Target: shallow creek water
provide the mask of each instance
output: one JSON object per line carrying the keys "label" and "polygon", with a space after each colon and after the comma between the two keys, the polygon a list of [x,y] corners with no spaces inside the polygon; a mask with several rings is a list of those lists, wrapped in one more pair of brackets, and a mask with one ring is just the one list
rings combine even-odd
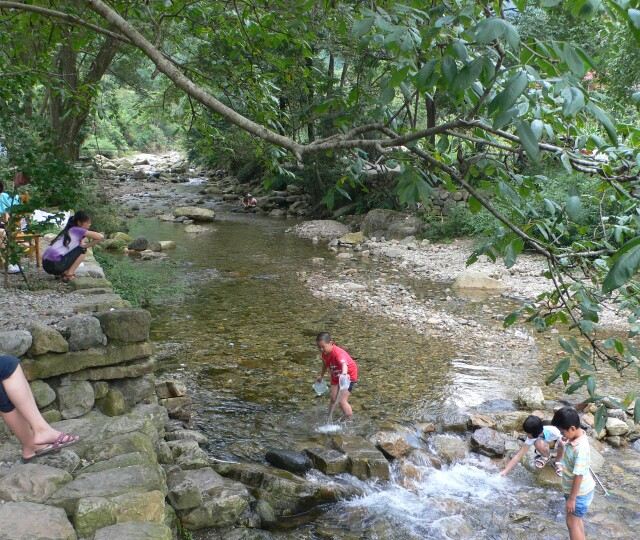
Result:
{"label": "shallow creek water", "polygon": [[[152,332],[161,357],[161,369],[185,380],[194,398],[197,426],[210,438],[209,453],[220,459],[261,461],[269,447],[301,449],[324,440],[315,430],[326,420],[327,399],[316,397],[311,386],[320,367],[313,336],[326,329],[358,360],[362,378],[352,398],[355,420],[348,430],[367,437],[381,429],[403,427],[417,436],[410,439],[417,450],[412,461],[422,478],[410,481],[394,466],[394,479],[386,484],[358,482],[366,495],[322,510],[312,522],[274,534],[281,538],[410,539],[555,539],[566,538],[560,493],[537,487],[531,474],[520,467],[507,479],[498,478],[496,463],[475,454],[439,470],[427,464],[428,445],[416,435],[416,424],[483,404],[503,408],[518,386],[537,385],[556,360],[552,340],[524,336],[528,356],[513,362],[473,354],[473,343],[462,348],[452,340],[427,338],[401,323],[356,312],[348,306],[314,298],[296,273],[312,270],[311,258],[320,256],[337,265],[325,248],[283,233],[288,224],[251,215],[222,214],[209,233],[188,236],[181,225],[142,219],[132,223],[132,232],[154,240],[175,239],[179,247],[170,256],[171,262],[140,262],[150,274],[172,272],[175,290],[151,306],[154,321]],[[640,529],[640,454],[632,450],[604,450],[608,462],[601,476],[613,493],[607,500],[599,492],[587,525],[591,538],[638,538]],[[474,299],[456,298],[455,312],[483,318],[483,306],[490,305],[494,312],[507,313],[513,304],[501,297]],[[408,282],[421,295],[447,296],[442,285]],[[362,272],[372,271],[376,262],[352,262]],[[559,398],[561,389],[553,387],[544,391]]]}

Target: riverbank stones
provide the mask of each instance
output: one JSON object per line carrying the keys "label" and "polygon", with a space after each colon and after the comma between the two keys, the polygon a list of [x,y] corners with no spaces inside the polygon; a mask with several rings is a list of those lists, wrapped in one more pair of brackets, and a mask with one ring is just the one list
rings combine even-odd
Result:
{"label": "riverbank stones", "polygon": [[24,355],[28,351],[32,344],[32,337],[31,333],[25,330],[0,331],[0,354],[4,354],[19,357]]}
{"label": "riverbank stones", "polygon": [[343,453],[337,450],[323,447],[317,447],[304,450],[312,462],[314,467],[325,474],[330,475],[340,474],[346,472],[348,468],[348,457]]}
{"label": "riverbank stones", "polygon": [[66,353],[69,349],[69,345],[60,332],[54,328],[45,324],[37,323],[29,327],[32,338],[32,343],[28,353],[32,356],[36,356],[50,352],[59,353]]}
{"label": "riverbank stones", "polygon": [[7,474],[0,478],[0,500],[16,502],[22,502],[43,503],[62,486],[72,480],[72,476],[67,471],[45,465],[28,463],[13,466]]}
{"label": "riverbank stones", "polygon": [[505,453],[505,439],[504,435],[488,427],[484,427],[473,432],[471,439],[471,446],[476,452],[489,457],[502,457]]}
{"label": "riverbank stones", "polygon": [[[77,536],[63,509],[41,504],[25,502],[0,504],[0,538],[8,540],[76,540]],[[122,540],[123,536],[117,539]]]}

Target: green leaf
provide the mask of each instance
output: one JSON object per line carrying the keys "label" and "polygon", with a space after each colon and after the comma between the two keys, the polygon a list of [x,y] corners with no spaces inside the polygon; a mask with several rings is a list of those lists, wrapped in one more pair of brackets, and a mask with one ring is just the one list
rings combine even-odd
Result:
{"label": "green leaf", "polygon": [[458,72],[452,85],[454,91],[463,91],[470,87],[472,83],[478,79],[483,67],[483,58],[478,58],[466,65]]}
{"label": "green leaf", "polygon": [[627,13],[629,17],[630,20],[635,27],[635,28],[640,30],[640,10],[636,9],[628,9]]}
{"label": "green leaf", "polygon": [[640,396],[636,397],[634,409],[634,413],[633,418],[634,416],[634,421],[636,424],[640,423]]}
{"label": "green leaf", "polygon": [[515,50],[519,48],[520,39],[519,35],[515,27],[503,19],[494,17],[482,20],[476,27],[475,36],[476,41],[480,44],[488,44],[499,38],[505,38],[510,47]]}
{"label": "green leaf", "polygon": [[541,139],[542,133],[544,127],[544,123],[543,121],[538,119],[534,119],[531,124],[531,129],[535,136],[538,141]]}
{"label": "green leaf", "polygon": [[596,379],[593,375],[589,375],[587,379],[587,389],[590,396],[593,397],[595,396],[596,383]]}
{"label": "green leaf", "polygon": [[579,77],[583,77],[586,72],[586,67],[584,62],[581,56],[577,52],[573,46],[567,43],[563,46],[563,58],[572,72]]}
{"label": "green leaf", "polygon": [[529,124],[523,121],[518,121],[516,124],[516,130],[521,143],[525,151],[531,160],[538,163],[540,156],[540,151],[538,142]]}
{"label": "green leaf", "polygon": [[503,326],[506,328],[512,326],[517,320],[519,315],[519,311],[515,311],[511,313],[506,317],[505,318],[503,322]]}
{"label": "green leaf", "polygon": [[565,392],[568,394],[572,394],[580,388],[586,383],[585,379],[581,379],[573,383],[568,387],[566,388]]}
{"label": "green leaf", "polygon": [[425,63],[419,71],[416,77],[416,84],[420,90],[424,90],[433,84],[432,75],[434,74],[435,68],[437,64],[437,60],[432,59]]}
{"label": "green leaf", "polygon": [[567,214],[572,221],[577,221],[580,217],[582,209],[582,205],[580,197],[575,195],[568,197],[565,209]]}
{"label": "green leaf", "polygon": [[568,154],[564,151],[561,155],[561,161],[565,169],[569,174],[573,174],[573,170]]}
{"label": "green leaf", "polygon": [[607,410],[605,404],[600,404],[597,409],[595,416],[595,429],[596,433],[600,433],[604,428],[606,423],[607,417]]}
{"label": "green leaf", "polygon": [[518,255],[523,252],[524,246],[524,241],[520,238],[516,238],[510,242],[507,246],[505,250],[505,254],[504,261],[507,268],[511,268],[515,263]]}
{"label": "green leaf", "polygon": [[631,100],[635,103],[636,103],[640,104],[640,91],[636,92],[634,92],[631,97]]}
{"label": "green leaf", "polygon": [[356,21],[353,25],[352,30],[354,37],[359,38],[366,34],[370,30],[374,23],[374,17],[370,17]]}
{"label": "green leaf", "polygon": [[554,370],[545,380],[545,384],[549,385],[555,381],[559,377],[564,373],[568,372],[570,365],[570,358],[566,357],[559,361]]}
{"label": "green leaf", "polygon": [[579,89],[572,87],[563,90],[562,94],[561,94],[564,100],[563,105],[563,113],[565,116],[572,117],[583,108],[585,104],[584,95]]}
{"label": "green leaf", "polygon": [[470,196],[467,201],[470,211],[474,214],[480,212],[482,208],[482,204],[474,197]]}
{"label": "green leaf", "polygon": [[502,92],[499,93],[489,104],[489,113],[500,112],[504,111],[512,107],[520,96],[528,86],[528,78],[525,71],[520,71],[517,74],[510,78]]}
{"label": "green leaf", "polygon": [[623,285],[634,275],[640,266],[640,237],[636,237],[623,245],[611,259],[614,263],[605,277],[602,287],[603,294],[609,293]]}
{"label": "green leaf", "polygon": [[449,56],[447,56],[442,59],[441,68],[441,72],[450,86],[456,77],[457,73],[457,66],[455,60]]}
{"label": "green leaf", "polygon": [[599,107],[592,102],[587,103],[587,108],[592,115],[602,124],[606,131],[611,141],[614,145],[618,145],[617,134],[616,129],[613,123],[607,114]]}

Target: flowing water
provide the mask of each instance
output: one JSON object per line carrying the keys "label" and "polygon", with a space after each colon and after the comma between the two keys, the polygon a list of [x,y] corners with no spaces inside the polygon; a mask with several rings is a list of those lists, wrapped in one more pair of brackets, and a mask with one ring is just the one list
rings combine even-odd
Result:
{"label": "flowing water", "polygon": [[[393,465],[393,479],[390,483],[358,482],[364,493],[361,497],[325,508],[314,520],[295,529],[274,533],[284,538],[477,539],[566,539],[560,494],[537,486],[531,474],[520,467],[507,479],[499,478],[495,462],[473,454],[449,466],[434,467],[428,443],[419,437],[415,425],[463,409],[479,406],[500,410],[510,407],[515,388],[537,383],[556,361],[550,340],[528,338],[527,358],[512,362],[473,353],[473,343],[461,354],[461,343],[424,337],[402,323],[353,311],[349,306],[315,298],[296,274],[312,270],[311,258],[321,256],[336,264],[324,247],[283,234],[287,224],[250,215],[223,214],[208,233],[188,236],[182,226],[141,219],[132,223],[132,231],[154,240],[176,239],[178,246],[170,262],[141,262],[146,272],[171,277],[172,288],[150,307],[154,321],[152,331],[161,359],[161,369],[186,382],[195,401],[196,425],[210,438],[209,453],[220,459],[263,461],[264,451],[270,447],[300,449],[325,440],[316,429],[327,421],[327,396],[317,397],[311,387],[321,366],[313,338],[320,330],[328,330],[359,362],[361,379],[352,399],[355,419],[347,429],[364,437],[384,428],[405,429],[414,447],[408,469]],[[605,452],[608,462],[602,475],[612,492],[610,500],[598,495],[587,525],[592,538],[637,538],[640,525],[639,499],[640,455],[632,449]],[[458,312],[477,315],[488,302],[508,312],[511,306],[504,298],[474,300],[458,299]],[[409,284],[422,295],[442,295],[444,286],[414,282]],[[375,262],[357,262],[361,272],[373,271]],[[559,386],[547,390],[559,397]]]}

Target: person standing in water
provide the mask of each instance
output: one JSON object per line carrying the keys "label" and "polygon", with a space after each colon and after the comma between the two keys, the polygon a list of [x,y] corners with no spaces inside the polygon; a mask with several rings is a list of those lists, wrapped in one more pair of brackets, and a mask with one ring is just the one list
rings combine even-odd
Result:
{"label": "person standing in water", "polygon": [[[316,344],[321,353],[322,361],[322,368],[316,382],[321,382],[327,370],[329,370],[331,377],[330,400],[329,410],[331,411],[339,395],[338,404],[342,410],[346,419],[351,419],[353,412],[348,400],[355,387],[358,380],[358,366],[348,352],[335,344],[329,333],[325,332],[320,332],[316,338]],[[339,385],[341,377],[347,377],[349,382],[348,389],[339,393]]]}

